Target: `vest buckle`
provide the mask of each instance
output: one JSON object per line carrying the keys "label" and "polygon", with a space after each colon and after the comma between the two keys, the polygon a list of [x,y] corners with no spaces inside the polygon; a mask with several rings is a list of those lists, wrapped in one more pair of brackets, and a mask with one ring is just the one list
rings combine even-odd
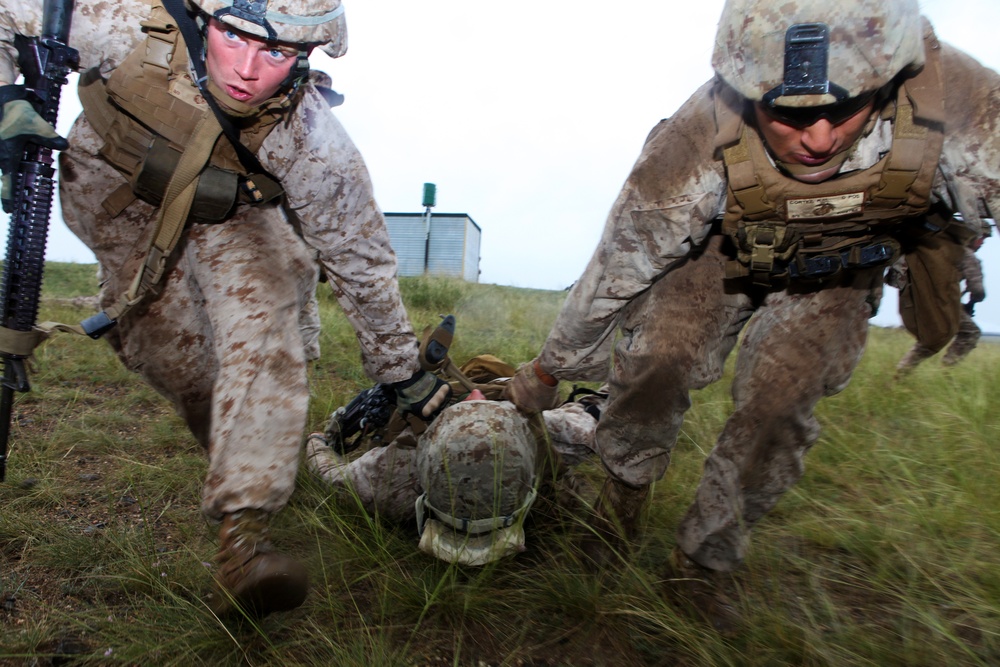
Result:
{"label": "vest buckle", "polygon": [[783,224],[762,222],[744,225],[738,232],[738,259],[750,269],[751,273],[775,274],[775,262],[788,262],[794,255],[797,249],[799,233]]}

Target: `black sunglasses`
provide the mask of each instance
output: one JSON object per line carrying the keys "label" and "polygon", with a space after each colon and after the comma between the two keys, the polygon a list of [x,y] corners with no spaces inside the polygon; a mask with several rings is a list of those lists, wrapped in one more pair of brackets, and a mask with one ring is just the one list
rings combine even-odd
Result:
{"label": "black sunglasses", "polygon": [[839,125],[854,116],[867,106],[875,97],[878,91],[873,91],[839,102],[820,106],[800,107],[774,106],[772,102],[765,101],[759,104],[762,111],[771,118],[779,122],[798,129],[803,129],[812,125],[822,119],[826,119],[833,125]]}

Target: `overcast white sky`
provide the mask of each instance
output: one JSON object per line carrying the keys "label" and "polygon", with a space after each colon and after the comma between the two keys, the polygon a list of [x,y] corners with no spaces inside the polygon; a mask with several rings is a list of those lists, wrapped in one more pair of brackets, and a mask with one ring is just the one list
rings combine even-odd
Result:
{"label": "overcast white sky", "polygon": [[[580,275],[598,240],[607,214],[652,125],[673,113],[698,86],[711,77],[710,55],[723,0],[688,2],[535,0],[530,6],[450,0],[345,0],[351,47],[342,59],[314,58],[314,65],[329,73],[347,102],[335,111],[366,159],[382,210],[396,212],[420,211],[423,182],[437,184],[437,212],[468,213],[482,229],[481,282],[549,289],[564,289]],[[942,39],[959,47],[1000,72],[1000,0],[922,0],[921,5]],[[987,300],[977,308],[977,320],[985,331],[1000,332],[1000,268],[1000,237],[993,236],[981,251],[987,278]],[[94,262],[94,257],[54,215],[47,256],[54,261]],[[895,290],[888,289],[877,324],[897,325]],[[64,133],[78,109],[67,90],[60,128]],[[6,216],[2,216],[0,235],[7,236]]]}

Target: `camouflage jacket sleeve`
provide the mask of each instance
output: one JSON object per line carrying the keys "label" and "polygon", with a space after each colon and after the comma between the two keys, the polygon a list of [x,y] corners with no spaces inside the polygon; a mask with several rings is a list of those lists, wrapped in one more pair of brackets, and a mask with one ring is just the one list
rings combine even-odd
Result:
{"label": "camouflage jacket sleeve", "polygon": [[261,160],[283,183],[289,213],[299,226],[302,237],[315,251],[335,295],[353,326],[361,346],[365,372],[376,381],[391,382],[409,379],[418,369],[418,344],[401,299],[396,276],[396,258],[390,244],[382,213],[374,199],[371,181],[363,159],[319,92],[309,83],[289,123],[282,123],[267,137],[260,152]]}
{"label": "camouflage jacket sleeve", "polygon": [[[120,63],[142,36],[140,22],[148,17],[151,6],[143,0],[76,0],[72,16],[69,41],[71,46],[80,52],[81,71],[98,65],[106,75]],[[17,79],[16,52],[14,45],[14,35],[37,36],[41,31],[43,0],[0,0],[0,86],[12,83]]]}
{"label": "camouflage jacket sleeve", "polygon": [[965,291],[974,294],[985,294],[982,266],[981,262],[972,248],[966,247],[965,249],[961,268],[962,276],[965,281]]}
{"label": "camouflage jacket sleeve", "polygon": [[1000,74],[983,66],[959,50],[942,43],[942,64],[944,72],[946,126],[940,169],[947,186],[947,194],[954,209],[962,214],[971,235],[980,236],[984,230],[981,218],[997,218],[1000,214]]}
{"label": "camouflage jacket sleeve", "polygon": [[601,380],[607,376],[614,331],[622,308],[704,240],[724,203],[725,185],[723,164],[714,157],[715,122],[711,82],[699,89],[672,117],[661,122],[650,132],[643,149],[611,211],[598,246],[582,276],[571,289],[540,355],[541,365],[560,379]]}

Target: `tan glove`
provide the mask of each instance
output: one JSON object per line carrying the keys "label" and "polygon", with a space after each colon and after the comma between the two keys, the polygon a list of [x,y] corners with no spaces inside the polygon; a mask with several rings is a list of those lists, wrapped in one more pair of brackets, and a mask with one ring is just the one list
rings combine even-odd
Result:
{"label": "tan glove", "polygon": [[55,129],[38,114],[30,102],[25,99],[26,93],[24,86],[16,85],[0,86],[0,172],[2,172],[2,184],[0,194],[3,210],[9,213],[13,211],[13,180],[19,169],[27,143],[32,143],[55,150],[64,150],[69,147],[67,140],[56,133]]}
{"label": "tan glove", "polygon": [[521,366],[511,380],[506,386],[503,397],[528,414],[534,414],[557,407],[561,403],[558,388],[558,380],[543,370],[536,359]]}

